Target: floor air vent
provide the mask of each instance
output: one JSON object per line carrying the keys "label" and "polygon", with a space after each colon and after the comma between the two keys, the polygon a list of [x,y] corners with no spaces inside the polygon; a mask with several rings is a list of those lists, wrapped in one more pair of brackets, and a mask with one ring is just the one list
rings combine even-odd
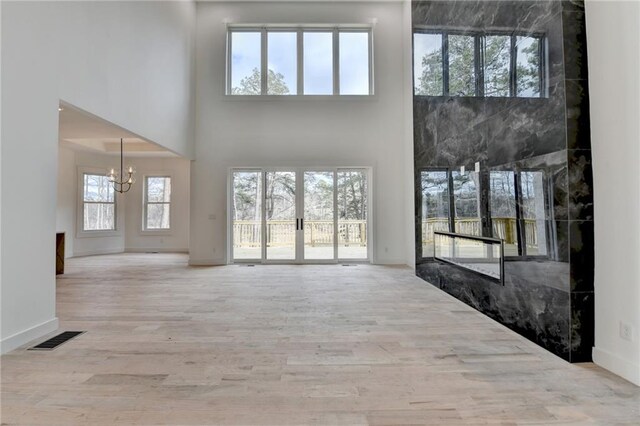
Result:
{"label": "floor air vent", "polygon": [[352,264],[342,264],[342,266],[350,267],[354,267],[358,265]]}
{"label": "floor air vent", "polygon": [[84,331],[68,331],[62,333],[47,340],[33,347],[27,350],[52,350],[56,348],[66,342],[84,333]]}

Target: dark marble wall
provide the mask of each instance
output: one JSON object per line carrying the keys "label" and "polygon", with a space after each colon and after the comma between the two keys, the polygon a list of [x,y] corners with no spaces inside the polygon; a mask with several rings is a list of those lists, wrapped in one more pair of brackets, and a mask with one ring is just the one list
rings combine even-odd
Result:
{"label": "dark marble wall", "polygon": [[[414,135],[417,275],[567,360],[577,362],[590,360],[593,343],[593,207],[584,10],[580,1],[453,1],[413,1],[412,13],[414,27],[447,28],[490,31],[501,30],[544,33],[546,37],[548,96],[541,98],[414,97]],[[545,258],[516,259],[505,261],[505,286],[458,267],[422,257],[420,172],[425,169],[445,167],[455,169],[463,166],[472,171],[475,162],[481,162],[481,172],[527,168],[544,169],[553,192],[549,209],[545,218],[552,242],[549,256]],[[491,229],[485,226],[485,235],[490,236]],[[483,188],[482,202],[487,190]]]}

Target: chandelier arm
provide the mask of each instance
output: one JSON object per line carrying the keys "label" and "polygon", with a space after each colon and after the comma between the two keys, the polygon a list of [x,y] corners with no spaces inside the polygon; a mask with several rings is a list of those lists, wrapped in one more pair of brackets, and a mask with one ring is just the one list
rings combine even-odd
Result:
{"label": "chandelier arm", "polygon": [[127,173],[127,179],[124,178],[124,153],[123,138],[121,138],[120,145],[121,143],[120,164],[120,174],[113,173],[109,173],[107,176],[109,181],[112,185],[114,191],[121,193],[125,193],[129,191],[133,184],[133,176],[135,173],[131,168]]}

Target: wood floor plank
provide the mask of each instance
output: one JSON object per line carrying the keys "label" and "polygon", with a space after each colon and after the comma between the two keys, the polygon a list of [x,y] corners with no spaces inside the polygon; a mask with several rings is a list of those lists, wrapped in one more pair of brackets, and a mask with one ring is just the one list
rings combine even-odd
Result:
{"label": "wood floor plank", "polygon": [[23,347],[2,357],[1,424],[56,425],[114,425],[118,424],[341,425],[525,425],[640,424],[640,389],[592,364],[571,365],[419,279],[408,268],[361,265],[347,269],[338,265],[188,267],[184,254],[125,254],[68,259],[65,274],[58,277],[57,312],[63,330],[87,330],[84,334],[50,352],[27,351]]}

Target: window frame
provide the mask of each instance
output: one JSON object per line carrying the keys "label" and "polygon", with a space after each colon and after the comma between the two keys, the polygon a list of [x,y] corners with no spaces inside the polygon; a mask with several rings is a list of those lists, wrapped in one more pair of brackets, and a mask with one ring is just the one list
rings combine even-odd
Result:
{"label": "window frame", "polygon": [[[455,192],[456,188],[455,185],[454,172],[460,173],[462,176],[463,172],[459,169],[447,169],[450,195],[450,228],[452,233],[457,233],[456,228],[456,222],[466,218],[458,218],[457,215],[456,202],[457,200]],[[478,176],[478,183],[475,189],[477,196],[476,202],[478,203],[477,210],[477,216],[480,228],[480,235],[476,235],[468,234],[473,237],[484,237],[482,230],[483,221],[482,220],[481,193],[482,192],[481,173],[477,172],[474,170],[467,170],[463,173],[476,173]]]}
{"label": "window frame", "polygon": [[420,219],[419,223],[420,229],[419,236],[420,234],[420,242],[419,246],[420,254],[420,258],[425,259],[435,259],[435,251],[432,256],[424,256],[422,236],[422,228],[424,220],[423,211],[424,199],[423,201],[424,194],[423,181],[422,177],[423,173],[435,172],[446,173],[447,191],[448,230],[450,232],[455,232],[455,224],[453,220],[456,212],[452,213],[452,209],[455,209],[453,196],[452,196],[451,191],[453,186],[452,175],[449,168],[443,167],[431,167],[425,168],[419,170],[420,175],[419,179],[420,189],[420,204],[419,209]]}
{"label": "window frame", "polygon": [[[282,25],[228,24],[226,31],[226,60],[225,97],[236,99],[254,99],[258,98],[281,99],[322,98],[352,98],[356,99],[369,98],[375,96],[374,70],[373,24],[325,25],[312,24],[308,25]],[[268,32],[291,32],[297,34],[297,87],[296,94],[282,95],[268,94],[267,82],[268,78]],[[259,32],[261,36],[261,93],[256,95],[232,94],[232,54],[233,50],[232,37],[233,32]],[[347,95],[340,94],[339,34],[345,32],[368,33],[368,80],[369,93],[360,95],[351,94]],[[333,89],[332,94],[304,94],[304,36],[304,32],[332,32],[332,67]]]}
{"label": "window frame", "polygon": [[[527,250],[527,244],[526,233],[522,226],[524,221],[523,214],[523,205],[521,176],[522,172],[542,172],[543,186],[544,190],[543,195],[545,215],[549,214],[552,203],[549,186],[550,179],[546,170],[542,168],[517,168],[508,170],[514,173],[514,182],[516,210],[516,230],[518,242],[518,256],[504,256],[505,260],[544,260],[552,258],[553,242],[551,237],[552,233],[548,223],[550,219],[545,216],[546,254],[542,255],[528,255]],[[434,256],[424,256],[422,249],[422,223],[424,219],[422,215],[422,199],[423,195],[422,180],[422,174],[426,172],[447,172],[449,203],[449,227],[451,233],[456,233],[455,228],[456,221],[455,212],[455,202],[453,178],[453,173],[458,168],[438,167],[427,167],[419,169],[420,177],[420,207],[419,211],[420,217],[418,224],[420,228],[420,244],[418,244],[421,259],[434,259]],[[488,229],[493,229],[492,215],[490,206],[484,206],[480,199],[481,208],[479,212],[481,227],[486,225]],[[483,184],[486,180],[481,178],[478,190],[480,194],[484,191]],[[491,173],[491,169],[480,173]],[[485,234],[480,237],[487,237]],[[487,190],[491,190],[490,186]]]}
{"label": "window frame", "polygon": [[[549,214],[552,203],[551,196],[552,192],[549,187],[550,179],[547,172],[542,168],[514,168],[516,204],[516,216],[517,220],[516,224],[519,244],[518,252],[518,256],[509,256],[513,258],[528,260],[550,259],[552,250],[551,231],[548,226],[549,220]],[[524,216],[524,202],[522,182],[522,174],[527,172],[538,172],[542,173],[542,182],[543,192],[542,196],[544,204],[545,217],[542,219],[545,223],[545,231],[546,237],[545,246],[547,254],[541,255],[532,255],[528,254],[526,231],[524,227],[526,219]],[[488,213],[488,219],[492,228],[491,215],[490,210]]]}
{"label": "window frame", "polygon": [[[80,238],[91,237],[109,237],[122,235],[120,220],[121,215],[120,208],[120,204],[118,201],[118,192],[114,190],[114,202],[85,202],[84,197],[84,175],[106,176],[107,171],[93,167],[87,167],[81,166],[77,168],[77,186],[76,231],[76,236]],[[112,229],[92,230],[88,230],[84,228],[84,211],[85,204],[114,204],[114,226]]]}
{"label": "window frame", "polygon": [[[169,202],[152,202],[148,201],[148,178],[167,178],[170,180],[171,190],[173,190],[173,184],[174,180],[172,174],[162,173],[158,174],[148,174],[143,176],[143,189],[142,200],[143,204],[142,209],[142,232],[145,234],[167,235],[172,233],[173,229],[172,224],[173,199],[173,195],[171,192]],[[147,220],[148,218],[147,213],[149,204],[169,204],[169,228],[148,228]]]}
{"label": "window frame", "polygon": [[240,95],[232,95],[232,38],[232,32],[261,32],[261,50],[260,61],[261,83],[261,93],[265,91],[266,87],[266,77],[264,71],[266,50],[265,47],[265,33],[259,28],[255,27],[239,27],[233,29],[233,31],[227,28],[227,35],[226,74],[226,86],[225,93],[229,96],[245,96],[250,97],[261,96],[259,95],[250,95],[246,94]]}
{"label": "window frame", "polygon": [[[423,34],[442,35],[442,45],[441,49],[442,61],[443,93],[439,95],[425,95],[416,93],[416,74],[413,75],[413,95],[421,97],[443,97],[486,98],[484,93],[485,87],[484,75],[485,67],[485,41],[487,36],[510,36],[509,63],[509,96],[492,96],[489,98],[548,99],[547,76],[548,72],[546,63],[547,39],[546,35],[541,32],[511,31],[502,30],[488,31],[480,31],[451,28],[439,28],[420,26],[414,26],[412,34],[412,73],[415,68],[415,34]],[[449,91],[450,72],[449,67],[449,35],[464,36],[474,36],[474,44],[475,94],[471,96],[465,96],[451,95]],[[517,96],[517,37],[530,37],[538,40],[539,72],[539,96],[531,97]]]}

